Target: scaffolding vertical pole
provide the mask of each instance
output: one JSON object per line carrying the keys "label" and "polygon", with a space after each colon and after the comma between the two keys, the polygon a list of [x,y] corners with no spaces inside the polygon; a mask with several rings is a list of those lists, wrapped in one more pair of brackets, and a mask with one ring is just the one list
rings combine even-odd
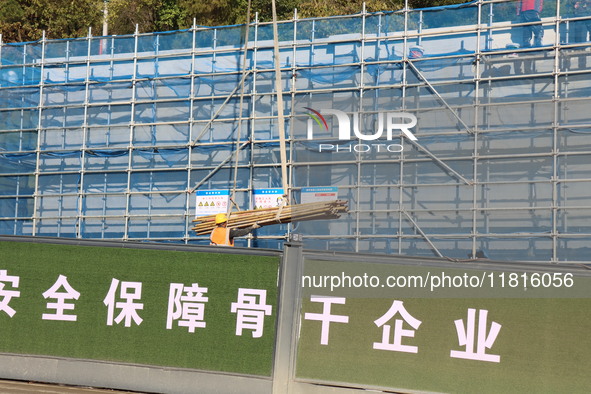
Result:
{"label": "scaffolding vertical pole", "polygon": [[90,63],[92,51],[91,52],[92,36],[92,28],[89,26],[87,38],[87,52],[86,65],[85,86],[84,109],[82,131],[82,145],[80,174],[80,180],[77,199],[78,206],[77,207],[77,214],[75,226],[76,228],[76,238],[82,238],[82,226],[84,214],[83,208],[85,196],[84,192],[85,184],[84,184],[86,152],[88,148],[87,145],[87,134],[89,133],[88,122],[88,110],[90,99]]}
{"label": "scaffolding vertical pole", "polygon": [[[39,178],[40,176],[40,155],[42,138],[41,140],[43,121],[42,119],[44,103],[43,93],[44,81],[45,52],[46,40],[46,32],[43,30],[41,43],[42,43],[41,63],[40,68],[39,91],[38,119],[37,130],[36,162],[35,175],[34,202],[32,235],[37,235],[39,225],[40,217],[38,212],[40,208]],[[26,45],[25,48],[23,56],[26,56]],[[26,60],[22,61],[25,65]]]}
{"label": "scaffolding vertical pole", "polygon": [[127,185],[125,194],[126,200],[124,219],[124,231],[123,240],[129,240],[129,231],[131,195],[131,184],[133,157],[134,145],[133,141],[135,125],[135,113],[137,72],[138,47],[139,35],[139,27],[136,23],[134,37],[133,69],[132,76],[132,96],[131,98],[129,134],[128,158],[127,179]]}
{"label": "scaffolding vertical pole", "polygon": [[[254,144],[255,140],[256,120],[256,102],[257,84],[256,84],[258,75],[257,72],[257,61],[259,33],[259,14],[257,11],[254,16],[254,37],[252,53],[252,66],[251,70],[252,74],[252,86],[250,94],[250,111],[249,115],[250,127],[251,132],[248,140],[250,143],[250,151],[248,173],[248,186],[247,186],[249,202],[249,207],[254,206],[253,196],[254,174],[255,148]],[[252,235],[249,235],[247,243],[248,247],[252,247]],[[243,83],[247,81],[244,79]]]}
{"label": "scaffolding vertical pole", "polygon": [[[18,206],[18,198],[19,192],[18,192],[20,185],[20,176],[19,176],[16,184],[17,188],[17,199],[15,211],[15,221],[13,229],[14,235],[18,235],[16,233],[16,217]],[[2,34],[0,31],[0,68],[2,67],[3,61],[2,63],[2,59],[3,39]],[[21,129],[19,143],[19,150],[23,150],[21,149],[22,143],[22,123],[23,117],[21,114]]]}
{"label": "scaffolding vertical pole", "polygon": [[[403,12],[404,18],[403,43],[402,66],[402,92],[401,96],[402,104],[402,110],[406,110],[406,97],[407,75],[408,67],[407,63],[408,57],[408,42],[407,44],[408,36],[408,0],[405,0],[405,4]],[[402,254],[403,230],[403,225],[404,217],[403,213],[404,197],[404,152],[400,151],[399,183],[398,231],[398,254]],[[402,146],[404,140],[402,138],[401,144]]]}
{"label": "scaffolding vertical pole", "polygon": [[[253,57],[252,66],[252,85],[250,97],[251,101],[250,116],[250,128],[251,132],[249,137],[250,145],[249,175],[247,189],[249,207],[254,207],[254,197],[253,193],[254,187],[254,173],[255,151],[255,146],[254,144],[256,140],[255,132],[256,128],[256,108],[257,86],[257,81],[258,75],[257,71],[258,63],[258,52],[259,30],[259,13],[255,12],[254,39],[254,44],[252,56]],[[252,242],[251,235],[248,239],[248,245],[250,248]]]}
{"label": "scaffolding vertical pole", "polygon": [[194,18],[191,30],[192,34],[191,64],[190,71],[190,88],[189,105],[188,134],[187,147],[188,151],[187,174],[187,186],[185,194],[185,228],[184,243],[187,244],[190,238],[190,233],[192,226],[191,214],[190,210],[192,195],[191,184],[192,162],[192,157],[193,147],[191,143],[193,140],[194,114],[195,90],[195,78],[196,37],[197,26],[196,25],[196,18]]}
{"label": "scaffolding vertical pole", "polygon": [[551,214],[552,226],[551,234],[552,248],[552,253],[551,262],[554,263],[558,262],[558,244],[559,240],[558,227],[559,201],[559,187],[560,183],[558,154],[559,150],[559,85],[561,44],[560,41],[560,3],[558,0],[556,5],[555,26],[554,58],[553,77],[554,86],[553,95],[553,123],[552,127],[553,137],[552,155],[553,163],[553,170],[551,182],[552,192],[552,210]]}
{"label": "scaffolding vertical pole", "polygon": [[[18,213],[19,198],[20,192],[20,187],[21,177],[18,175],[16,183],[16,192],[14,217],[13,228],[13,235],[17,235],[18,219],[17,221]],[[0,32],[0,68],[2,65],[2,50],[3,44],[2,35]],[[20,133],[19,146],[19,151],[21,150],[22,140],[22,131]],[[22,121],[23,117],[21,114],[21,125]],[[21,126],[21,131],[23,127]]]}
{"label": "scaffolding vertical pole", "polygon": [[[108,174],[105,173],[104,177],[102,205],[101,218],[101,238],[105,239],[105,233],[107,226],[107,212],[108,194],[107,196],[108,188]],[[106,45],[110,42],[109,50],[108,54],[110,59],[109,66],[110,64],[110,80],[114,79],[115,36],[112,36],[110,40],[102,38],[101,45]],[[110,146],[111,129],[112,123],[111,103],[113,102],[113,89],[108,90],[107,121],[108,129],[106,135],[105,145]],[[102,51],[108,48],[102,47]],[[89,134],[91,129],[89,128]]]}
{"label": "scaffolding vertical pole", "polygon": [[61,237],[61,226],[63,219],[62,214],[63,216],[64,192],[64,174],[60,174],[59,178],[60,178],[59,186],[58,201],[57,224],[56,233],[57,237]]}
{"label": "scaffolding vertical pole", "polygon": [[[480,73],[482,57],[481,39],[482,27],[481,29],[482,19],[482,0],[479,0],[477,5],[478,9],[477,26],[477,35],[475,59],[474,98],[474,118],[473,133],[474,137],[473,156],[472,208],[471,250],[470,257],[476,258],[477,244],[477,223],[478,219],[477,204],[479,183],[478,180],[478,156],[479,152],[478,148],[479,134],[479,103]],[[488,37],[484,49],[488,50]],[[489,38],[491,31],[487,30]],[[492,14],[492,3],[491,5],[490,14]],[[491,22],[489,19],[489,28]]]}
{"label": "scaffolding vertical pole", "polygon": [[[152,198],[154,179],[154,172],[150,171],[149,183],[148,192],[148,209],[146,221],[146,238],[150,238],[152,223]],[[154,160],[154,156],[152,156],[150,160],[153,162]]]}
{"label": "scaffolding vertical pole", "polygon": [[[310,68],[314,64],[315,58],[315,44],[314,46],[315,41],[316,25],[316,19],[313,19],[312,22],[310,41],[309,52],[308,61],[308,65]],[[308,88],[311,88],[311,81],[309,80],[308,84]]]}
{"label": "scaffolding vertical pole", "polygon": [[[13,235],[20,235],[17,233],[18,229],[18,210],[20,202],[19,196],[21,192],[20,190],[21,186],[22,176],[17,176],[16,187],[15,207],[14,214],[13,231],[12,229]],[[22,151],[23,133],[22,131],[23,127],[23,119],[24,117],[21,108],[20,125],[21,130],[19,134],[19,151]],[[2,65],[2,54],[3,42],[2,35],[0,32],[0,68]],[[25,99],[23,97],[21,100]]]}
{"label": "scaffolding vertical pole", "polygon": [[[405,208],[404,212],[407,217],[413,226],[413,235],[419,234],[430,243],[426,233],[422,232],[417,222],[419,219],[415,211],[420,204],[417,203],[418,197],[418,189],[419,179],[418,175],[419,169],[419,165],[415,164],[412,173],[413,179],[410,194],[410,206],[411,210],[410,214]],[[407,102],[414,98],[414,106],[413,110],[418,114],[421,108],[421,87],[426,84],[427,86],[426,90],[428,91],[430,83],[425,76],[424,78],[418,77],[422,80],[414,87],[415,91],[413,97],[405,94],[404,109],[406,111]],[[410,54],[412,46],[408,44],[405,52],[408,57],[408,65],[415,74],[419,75],[420,70],[411,61]],[[419,12],[419,23],[417,29],[417,45],[421,44],[423,10]],[[418,124],[415,130],[419,131],[419,127]],[[415,241],[415,248],[419,243]],[[430,245],[435,249],[434,245]]]}
{"label": "scaffolding vertical pole", "polygon": [[[493,3],[488,4],[488,6],[489,11],[488,18],[488,26],[486,38],[485,50],[488,51],[492,49],[492,44],[493,40],[492,33],[492,28],[494,20]],[[479,28],[480,26],[481,20],[482,0],[479,0],[478,6],[479,14],[478,19],[479,17]],[[480,46],[480,43],[476,44]]]}
{"label": "scaffolding vertical pole", "polygon": [[[18,176],[16,186],[16,199],[14,216],[13,231],[13,235],[18,235],[18,222],[18,205],[20,204],[20,200],[21,186],[22,176]],[[23,150],[23,133],[22,129],[24,128],[24,112],[21,107],[20,125],[19,140],[19,152]],[[2,40],[2,36],[0,33],[0,67],[2,64],[2,48],[3,44]],[[23,96],[21,99],[21,103],[24,103],[25,98]],[[22,227],[21,232],[22,234]]]}
{"label": "scaffolding vertical pole", "polygon": [[422,10],[420,10],[419,13],[419,22],[417,31],[418,35],[417,41],[417,45],[422,45],[422,36],[424,20],[424,14]]}
{"label": "scaffolding vertical pole", "polygon": [[[114,61],[115,55],[114,51],[115,47],[115,35],[110,40],[104,39],[102,40],[101,45],[107,45],[106,43],[110,42],[109,54],[110,58],[110,78],[113,79],[114,75]],[[112,89],[110,89],[108,95],[109,98],[108,103],[108,107],[109,109],[107,115],[108,120],[107,123],[109,127],[107,132],[106,139],[106,145],[110,144],[112,113],[111,112],[111,104],[113,101],[113,96]]]}
{"label": "scaffolding vertical pole", "polygon": [[[296,84],[297,70],[296,66],[297,46],[296,44],[297,40],[297,24],[298,16],[296,7],[293,14],[293,25],[292,48],[291,75],[291,84],[290,89],[291,101],[290,106],[291,110],[290,119],[289,140],[290,144],[290,158],[291,158],[288,169],[288,174],[289,184],[293,185],[294,170],[294,163],[295,159],[293,159],[295,154],[294,142],[295,136],[295,120],[294,120],[296,112],[295,104],[296,100]],[[287,238],[288,240],[293,229],[293,224],[289,223],[287,227]]]}
{"label": "scaffolding vertical pole", "polygon": [[[488,185],[491,183],[491,167],[490,162],[483,164],[479,162],[479,167],[483,167],[485,169],[482,177],[484,180],[481,185],[475,178],[475,181],[482,193],[483,204],[485,209],[481,210],[483,232],[488,236],[490,233],[490,215],[488,209],[490,205],[490,194]],[[486,103],[485,107],[482,107],[480,97],[478,102],[479,108],[483,108],[482,119],[483,130],[486,132],[490,132],[491,128],[491,122],[492,116],[491,109],[493,101],[493,93],[492,80],[490,80],[485,83],[482,98],[486,98]],[[491,3],[489,16],[492,25],[494,13],[494,4]],[[482,149],[479,152],[485,153],[490,147],[490,141],[486,141],[486,146],[483,145]],[[481,246],[486,245],[487,250],[490,246],[490,242],[487,238],[486,242],[480,242]],[[483,66],[483,57],[481,54],[480,59],[479,66]],[[478,239],[478,234],[473,235],[477,241]],[[478,76],[480,79],[480,74]]]}
{"label": "scaffolding vertical pole", "polygon": [[[24,115],[24,110],[25,109],[21,108],[20,115],[20,122],[19,145],[19,151],[23,151],[23,137],[24,121],[25,116]],[[17,212],[18,207],[15,207],[15,221],[14,225],[13,234],[18,236],[18,222],[16,218],[18,215],[18,210]],[[21,183],[22,177],[19,176],[17,183],[17,196],[21,194]],[[25,103],[25,97],[23,96],[21,103]],[[18,197],[17,197],[17,201],[21,202]],[[1,52],[0,54],[0,64],[1,62]],[[22,226],[21,228],[21,234],[22,232]],[[1,51],[1,46],[0,49]]]}
{"label": "scaffolding vertical pole", "polygon": [[287,176],[287,165],[284,114],[284,108],[282,86],[282,80],[280,59],[279,42],[277,22],[276,1],[272,0],[273,29],[274,45],[275,86],[277,98],[277,115],[280,149],[281,167],[282,185],[288,204],[290,200],[290,193]]}
{"label": "scaffolding vertical pole", "polygon": [[[214,121],[217,114],[215,110],[215,90],[213,82],[212,84],[210,112],[210,121],[208,126],[210,130],[209,135],[209,142],[213,142],[213,137]],[[218,37],[218,29],[214,27],[213,34],[213,39],[212,52],[211,56],[212,58],[210,71],[213,76],[216,70]]]}
{"label": "scaffolding vertical pole", "polygon": [[[256,118],[256,107],[257,85],[257,81],[258,75],[257,71],[258,63],[258,40],[259,18],[258,12],[255,12],[255,19],[254,45],[253,50],[253,60],[251,72],[252,72],[252,85],[250,97],[251,97],[250,116],[250,127],[251,133],[249,137],[250,145],[249,176],[249,180],[247,188],[248,192],[248,199],[249,207],[254,207],[253,195],[254,183],[255,142]],[[248,241],[248,245],[250,248],[252,241],[252,236],[249,236]]]}
{"label": "scaffolding vertical pole", "polygon": [[[67,89],[64,93],[65,97],[65,102],[63,108],[63,116],[61,128],[61,149],[65,149],[66,145],[67,133],[68,133],[66,129],[67,123],[67,106],[69,103],[69,95]],[[63,186],[63,180],[64,176],[63,173],[60,177],[60,188],[58,209],[57,236],[60,237],[61,233],[63,218],[63,207],[64,203]],[[70,83],[70,40],[66,40],[65,65],[65,83]],[[80,171],[80,178],[82,177],[82,173]]]}
{"label": "scaffolding vertical pole", "polygon": [[[382,20],[383,14],[381,13],[377,15],[378,20],[377,27],[375,45],[375,59],[380,62],[380,39],[382,31]],[[372,89],[373,99],[373,109],[374,113],[379,113],[379,89]],[[385,205],[388,210],[390,210],[390,198],[391,188],[389,185],[385,194]],[[376,77],[373,82],[374,88],[379,86],[379,76],[380,72],[379,70],[380,66],[378,64],[376,72]],[[377,169],[377,165],[373,165],[372,183],[376,185],[376,181],[378,174]],[[389,229],[391,228],[390,217],[389,212],[384,215],[385,226]],[[391,250],[391,243],[392,239],[385,239],[385,247],[388,254]],[[374,216],[372,226],[372,231],[375,231],[375,214]]]}
{"label": "scaffolding vertical pole", "polygon": [[[20,112],[21,117],[20,124],[21,130],[24,128],[25,123],[24,120],[25,115],[25,111],[22,107],[21,110],[21,114]],[[25,68],[24,64],[26,63],[26,56],[23,52],[23,66],[22,81],[23,85],[25,81]],[[19,148],[22,147],[22,136],[23,135],[22,130],[20,134]],[[17,230],[15,226],[14,231],[15,236],[17,231]],[[33,211],[33,216],[35,215],[35,211]],[[24,101],[25,100],[21,101],[24,102]],[[26,49],[26,44],[25,47]]]}
{"label": "scaffolding vertical pole", "polygon": [[[149,189],[147,194],[148,214],[146,221],[146,238],[150,238],[151,231],[153,220],[152,216],[153,196],[154,172],[150,170],[150,176]],[[150,128],[151,138],[155,143],[156,139],[157,123],[157,117],[158,109],[157,96],[154,79],[151,83],[152,90],[153,88],[155,93],[152,93],[153,101],[151,105],[152,109],[152,124]],[[156,37],[153,43],[154,53],[153,61],[154,65],[154,78],[160,78],[159,71],[160,55],[159,51],[160,41],[160,34],[151,33],[152,37]],[[155,155],[151,155],[150,160],[154,163],[155,159]],[[134,70],[136,67],[134,63]],[[136,88],[133,90],[137,90],[137,86]]]}
{"label": "scaffolding vertical pole", "polygon": [[[359,93],[358,117],[357,121],[362,125],[362,115],[364,111],[364,93],[365,51],[364,53],[365,45],[365,41],[366,5],[363,1],[362,10],[361,43],[360,66]],[[359,252],[360,238],[361,233],[360,228],[361,222],[360,218],[361,212],[361,169],[362,165],[361,161],[362,157],[361,149],[357,154],[356,167],[357,172],[356,189],[356,202],[357,206],[355,210],[355,252]],[[368,204],[372,204],[371,198]],[[355,117],[353,117],[354,121],[355,123]]]}

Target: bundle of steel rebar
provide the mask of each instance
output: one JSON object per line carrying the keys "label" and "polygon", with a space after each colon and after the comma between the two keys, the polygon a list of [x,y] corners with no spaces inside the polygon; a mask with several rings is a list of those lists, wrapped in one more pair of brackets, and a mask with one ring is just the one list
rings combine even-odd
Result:
{"label": "bundle of steel rebar", "polygon": [[[336,200],[332,201],[308,203],[304,204],[288,205],[279,207],[233,212],[228,215],[228,227],[237,228],[246,228],[257,223],[261,226],[302,221],[329,219],[335,219],[340,217],[340,215],[347,212],[347,201],[343,200]],[[198,235],[209,234],[215,227],[215,215],[200,216],[192,221],[197,224],[192,228]]]}

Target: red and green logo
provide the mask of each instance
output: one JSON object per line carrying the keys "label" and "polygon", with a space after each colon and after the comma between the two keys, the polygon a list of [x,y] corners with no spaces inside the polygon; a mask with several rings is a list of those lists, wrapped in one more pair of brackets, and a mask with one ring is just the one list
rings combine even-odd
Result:
{"label": "red and green logo", "polygon": [[309,107],[303,107],[306,109],[312,112],[307,114],[309,116],[321,127],[325,126],[324,127],[324,129],[328,131],[328,125],[325,118],[317,111]]}

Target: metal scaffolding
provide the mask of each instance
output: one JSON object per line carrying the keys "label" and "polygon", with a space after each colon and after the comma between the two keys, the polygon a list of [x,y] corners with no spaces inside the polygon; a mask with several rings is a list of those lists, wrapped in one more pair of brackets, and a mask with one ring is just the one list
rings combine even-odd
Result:
{"label": "metal scaffolding", "polygon": [[[298,203],[302,187],[337,186],[339,198],[349,200],[350,214],[340,220],[265,227],[243,245],[277,248],[291,232],[302,233],[308,248],[416,255],[435,255],[458,259],[480,257],[549,262],[588,261],[591,221],[591,139],[590,96],[587,29],[591,16],[576,14],[566,1],[546,1],[541,17],[544,36],[541,46],[519,46],[524,29],[536,23],[516,23],[515,2],[479,0],[457,6],[387,12],[309,19],[279,21],[276,34],[271,23],[253,22],[246,26],[200,27],[174,32],[93,37],[32,42],[0,45],[0,234],[206,243],[191,231],[197,189],[231,189],[239,209],[250,208],[253,188],[283,187],[277,100],[278,85],[283,92],[288,196]],[[317,126],[306,109],[341,111],[353,119],[353,125],[369,136],[388,111],[411,113],[419,120],[413,129],[417,142],[394,134],[391,140],[337,140],[337,120],[326,114],[327,128]],[[278,38],[279,70],[275,68],[274,38]],[[400,147],[399,151],[387,150],[388,143]],[[321,151],[321,143],[333,148]]]}

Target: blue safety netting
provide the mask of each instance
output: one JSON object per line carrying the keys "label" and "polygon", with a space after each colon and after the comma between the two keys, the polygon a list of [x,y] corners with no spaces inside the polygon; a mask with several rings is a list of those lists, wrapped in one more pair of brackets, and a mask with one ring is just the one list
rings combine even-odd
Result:
{"label": "blue safety netting", "polygon": [[[278,31],[291,200],[301,201],[301,187],[338,186],[338,197],[349,201],[351,213],[339,220],[266,227],[258,230],[250,246],[277,247],[287,232],[302,232],[310,248],[430,255],[436,252],[455,258],[466,258],[475,250],[485,250],[491,258],[547,261],[587,259],[585,241],[591,237],[591,205],[588,199],[591,121],[588,110],[591,91],[587,66],[590,17],[563,1],[545,1],[537,30],[524,25],[517,12],[518,2],[470,2],[459,5],[279,22]],[[195,210],[195,189],[233,189],[236,206],[246,210],[252,205],[252,189],[282,187],[280,163],[272,24],[253,23],[246,38],[246,26],[204,27],[171,32],[6,44],[0,45],[0,233],[208,243],[190,230]],[[393,152],[359,139],[338,140],[336,120],[325,114],[327,128],[313,121],[307,108],[319,111],[330,109],[359,117],[359,127],[365,135],[376,131],[383,111],[404,111],[417,116],[416,145],[397,134],[389,142],[403,147],[403,152]],[[541,42],[527,41],[527,34],[542,33]]]}

